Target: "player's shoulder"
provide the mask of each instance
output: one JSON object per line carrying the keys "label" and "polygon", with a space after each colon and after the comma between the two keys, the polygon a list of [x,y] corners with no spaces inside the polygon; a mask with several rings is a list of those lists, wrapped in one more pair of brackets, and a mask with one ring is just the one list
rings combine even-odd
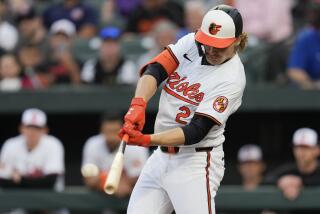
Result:
{"label": "player's shoulder", "polygon": [[[246,83],[246,80],[244,67],[242,62],[241,62],[240,58],[237,53],[233,58],[221,66],[221,69],[220,74],[218,78],[217,83],[238,86],[242,88],[244,88]],[[219,80],[220,78],[220,82]]]}
{"label": "player's shoulder", "polygon": [[24,140],[23,136],[21,135],[17,135],[19,136],[12,137],[6,140],[3,144],[2,148],[11,148],[13,149],[19,147],[23,144]]}
{"label": "player's shoulder", "polygon": [[98,147],[102,147],[100,146],[105,144],[105,137],[101,134],[97,134],[99,135],[96,135],[89,137],[85,143],[85,147],[95,148]]}
{"label": "player's shoulder", "polygon": [[191,44],[191,42],[194,43],[195,41],[195,34],[193,31],[192,33],[188,33],[188,34],[180,38],[178,41],[190,42]]}
{"label": "player's shoulder", "polygon": [[[189,33],[178,40],[175,45],[176,48],[182,48],[187,50],[192,48],[195,47],[196,47],[195,40],[195,33]],[[173,45],[169,45],[169,48],[173,48]]]}
{"label": "player's shoulder", "polygon": [[42,138],[42,139],[44,143],[44,145],[48,146],[49,147],[56,147],[63,148],[63,143],[56,137],[52,135],[44,135]]}

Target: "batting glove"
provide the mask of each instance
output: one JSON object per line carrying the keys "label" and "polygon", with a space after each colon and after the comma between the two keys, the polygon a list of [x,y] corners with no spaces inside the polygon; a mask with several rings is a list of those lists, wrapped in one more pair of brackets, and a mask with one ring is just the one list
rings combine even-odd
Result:
{"label": "batting glove", "polygon": [[130,123],[125,123],[121,129],[120,130],[118,134],[118,135],[122,140],[124,136],[126,133],[127,135],[126,130],[130,130],[138,127],[134,127],[134,125]]}
{"label": "batting glove", "polygon": [[141,132],[141,131],[134,129],[128,126],[124,126],[123,129],[124,132],[129,135],[129,139],[127,143],[129,145],[134,145],[146,147],[150,146],[151,138],[151,136],[150,135],[146,135],[142,133]]}
{"label": "batting glove", "polygon": [[129,109],[124,118],[125,124],[131,124],[135,126],[138,130],[142,131],[143,128],[145,123],[145,112],[147,104],[144,100],[143,98],[133,98]]}

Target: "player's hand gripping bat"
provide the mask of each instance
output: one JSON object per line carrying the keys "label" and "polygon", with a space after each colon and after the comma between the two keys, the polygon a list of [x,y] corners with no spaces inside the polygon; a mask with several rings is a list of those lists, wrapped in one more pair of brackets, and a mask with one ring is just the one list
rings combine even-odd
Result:
{"label": "player's hand gripping bat", "polygon": [[104,191],[108,194],[113,194],[117,191],[120,179],[123,169],[124,158],[124,154],[126,146],[126,142],[127,142],[129,137],[126,133],[123,137],[121,142],[117,153],[114,159],[108,174],[106,181],[104,185]]}

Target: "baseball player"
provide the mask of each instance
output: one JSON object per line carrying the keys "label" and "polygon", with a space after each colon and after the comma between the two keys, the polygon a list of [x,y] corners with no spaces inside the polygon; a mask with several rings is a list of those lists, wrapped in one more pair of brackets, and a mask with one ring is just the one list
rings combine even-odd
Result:
{"label": "baseball player", "polygon": [[[128,214],[148,214],[161,213],[166,214],[175,210],[177,214],[215,213],[215,205],[214,198],[224,174],[224,160],[223,143],[225,139],[223,134],[226,122],[229,116],[239,108],[246,82],[243,65],[236,51],[245,49],[247,38],[246,34],[242,32],[242,18],[237,9],[224,5],[219,5],[208,11],[203,18],[201,28],[195,33],[191,33],[181,38],[176,44],[168,46],[165,50],[143,67],[141,71],[142,75],[138,83],[135,94],[125,118],[125,123],[119,135],[129,134],[128,145],[149,146],[159,145],[158,149],[153,153],[147,162],[140,176],[132,193],[128,207]],[[158,112],[155,123],[155,134],[148,135],[141,133],[145,120],[145,111],[148,101],[155,93],[158,87],[165,79],[166,81],[161,94]]]}
{"label": "baseball player", "polygon": [[46,115],[43,111],[33,108],[24,111],[22,115],[21,127],[20,128],[21,135],[9,139],[3,144],[0,155],[0,186],[5,188],[8,187],[35,188],[51,188],[59,191],[63,190],[64,186],[63,176],[65,168],[64,165],[64,149],[61,142],[56,138],[47,134],[46,120],[47,121]]}
{"label": "baseball player", "polygon": [[[81,170],[86,186],[92,189],[98,190],[102,190],[111,165],[119,146],[120,140],[118,133],[122,125],[122,118],[117,114],[104,114],[101,125],[101,133],[97,135],[90,137],[85,144],[83,151],[83,157]],[[144,164],[149,156],[148,149],[139,147],[127,146],[124,165],[124,171],[122,175],[118,190],[115,194],[119,197],[128,196],[132,191],[134,184],[135,184]]]}

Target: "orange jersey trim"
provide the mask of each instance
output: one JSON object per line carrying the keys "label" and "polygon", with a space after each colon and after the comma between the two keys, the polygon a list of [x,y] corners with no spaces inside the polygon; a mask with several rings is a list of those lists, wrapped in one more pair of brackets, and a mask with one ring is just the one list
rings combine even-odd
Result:
{"label": "orange jersey trim", "polygon": [[177,59],[169,47],[167,47],[167,48],[154,58],[145,65],[140,69],[140,76],[142,76],[146,69],[147,65],[151,64],[156,62],[161,64],[166,71],[168,75],[169,75],[175,71],[179,64],[178,60]]}
{"label": "orange jersey trim", "polygon": [[204,116],[214,121],[214,122],[220,126],[221,124],[222,126],[222,123],[218,121],[218,120],[211,116],[207,114],[196,112],[194,113],[198,115]]}

